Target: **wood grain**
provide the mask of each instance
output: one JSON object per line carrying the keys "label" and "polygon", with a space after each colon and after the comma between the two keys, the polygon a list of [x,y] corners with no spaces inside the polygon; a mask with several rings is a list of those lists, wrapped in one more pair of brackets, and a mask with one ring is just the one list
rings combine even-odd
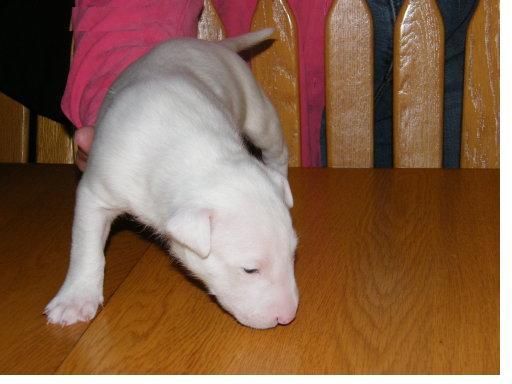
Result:
{"label": "wood grain", "polygon": [[494,0],[480,0],[474,15],[468,28],[466,44],[465,78],[463,102],[461,157],[461,167],[468,168],[499,168],[499,138],[500,134],[499,121],[500,88],[499,81],[499,56],[499,2]]}
{"label": "wood grain", "polygon": [[21,104],[0,92],[0,162],[19,162],[23,163],[28,161],[29,129],[29,110]]}
{"label": "wood grain", "polygon": [[298,31],[293,13],[286,0],[259,0],[253,17],[251,30],[257,30],[268,27],[274,27],[276,31],[274,34],[276,38],[271,45],[252,58],[251,62],[254,75],[270,98],[278,113],[289,150],[289,165],[296,167],[301,165],[300,142],[300,113],[298,47],[297,36]]}
{"label": "wood grain", "polygon": [[148,250],[102,311],[85,332],[59,369],[58,373],[287,373],[328,374],[332,373],[499,374],[499,172],[495,170],[390,170],[291,169],[289,177],[296,203],[292,213],[300,241],[296,257],[296,276],[301,294],[298,316],[292,324],[265,331],[253,330],[239,325],[173,264],[163,249],[155,245]]}
{"label": "wood grain", "polygon": [[64,125],[43,116],[37,116],[37,140],[36,161],[39,163],[55,163],[70,164],[74,162],[74,147],[72,138]]}
{"label": "wood grain", "polygon": [[225,30],[222,22],[217,13],[211,0],[204,0],[204,5],[198,25],[198,38],[200,39],[212,41],[220,41],[226,37]]}
{"label": "wood grain", "polygon": [[444,28],[443,21],[435,0],[406,0],[403,4],[395,24],[394,39],[393,86],[393,118],[394,166],[400,168],[409,167],[438,168],[442,166],[444,61]]}
{"label": "wood grain", "polygon": [[373,25],[371,12],[365,0],[335,0],[332,5],[327,17],[326,26],[325,68],[326,78],[326,118],[327,140],[327,159],[329,167],[362,168],[369,168],[373,166],[374,103],[373,78],[374,67],[373,52]]}
{"label": "wood grain", "polygon": [[[88,325],[82,324],[66,328],[47,324],[43,312],[46,305],[57,291],[64,279],[68,263],[75,188],[79,177],[77,168],[70,165],[25,165],[21,166],[0,165],[0,226],[1,230],[0,249],[0,282],[3,288],[0,292],[2,307],[0,314],[0,373],[53,373],[69,353]],[[115,224],[107,249],[107,263],[104,294],[107,301],[149,246],[149,242],[135,233],[137,227],[126,221],[120,221]]]}

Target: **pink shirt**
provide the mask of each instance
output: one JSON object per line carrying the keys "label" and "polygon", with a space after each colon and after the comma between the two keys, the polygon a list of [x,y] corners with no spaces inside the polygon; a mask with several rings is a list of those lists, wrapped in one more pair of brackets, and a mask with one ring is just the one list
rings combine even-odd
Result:
{"label": "pink shirt", "polygon": [[[157,44],[173,37],[197,36],[197,21],[203,5],[203,0],[76,0],[76,6],[73,10],[72,19],[75,41],[75,50],[62,103],[62,109],[76,127],[91,126],[95,124],[100,106],[110,86],[123,70]],[[301,105],[302,166],[320,166],[320,128],[322,111],[324,107],[324,20],[332,0],[289,0],[290,6],[294,12],[299,31]],[[234,36],[249,31],[251,18],[258,0],[214,0],[216,8],[225,26],[228,36]]]}

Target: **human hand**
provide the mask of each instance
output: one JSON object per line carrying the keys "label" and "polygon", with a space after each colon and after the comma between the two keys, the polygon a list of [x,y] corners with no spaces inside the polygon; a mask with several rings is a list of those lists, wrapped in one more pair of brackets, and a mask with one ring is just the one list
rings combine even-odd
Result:
{"label": "human hand", "polygon": [[74,136],[74,140],[78,148],[76,157],[75,162],[79,169],[83,172],[85,169],[87,164],[88,154],[92,145],[94,135],[94,131],[93,127],[84,127],[76,130]]}

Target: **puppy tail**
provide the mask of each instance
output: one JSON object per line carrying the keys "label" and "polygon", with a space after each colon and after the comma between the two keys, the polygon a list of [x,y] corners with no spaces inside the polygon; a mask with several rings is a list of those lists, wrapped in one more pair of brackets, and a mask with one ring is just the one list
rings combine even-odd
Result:
{"label": "puppy tail", "polygon": [[273,34],[275,28],[266,28],[258,31],[252,32],[235,37],[222,40],[220,44],[231,50],[235,52],[239,52],[245,50],[266,40]]}

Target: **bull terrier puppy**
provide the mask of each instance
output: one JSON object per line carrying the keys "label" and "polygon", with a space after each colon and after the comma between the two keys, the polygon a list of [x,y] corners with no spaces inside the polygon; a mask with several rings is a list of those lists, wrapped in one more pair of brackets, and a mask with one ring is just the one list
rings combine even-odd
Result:
{"label": "bull terrier puppy", "polygon": [[[266,29],[219,42],[210,42],[189,38],[178,39],[165,42],[131,65],[115,82],[102,105],[86,170],[77,188],[69,270],[63,285],[45,310],[49,323],[65,325],[92,319],[103,302],[104,248],[113,218],[127,212],[166,238],[172,253],[193,275],[202,280],[221,305],[241,323],[250,327],[264,329],[291,322],[295,316],[298,304],[298,291],[294,275],[294,257],[297,241],[289,211],[294,203],[287,179],[288,153],[276,111],[257,83],[248,67],[237,53],[269,38],[274,30]],[[251,155],[244,144],[244,137],[262,150],[262,162]]]}

